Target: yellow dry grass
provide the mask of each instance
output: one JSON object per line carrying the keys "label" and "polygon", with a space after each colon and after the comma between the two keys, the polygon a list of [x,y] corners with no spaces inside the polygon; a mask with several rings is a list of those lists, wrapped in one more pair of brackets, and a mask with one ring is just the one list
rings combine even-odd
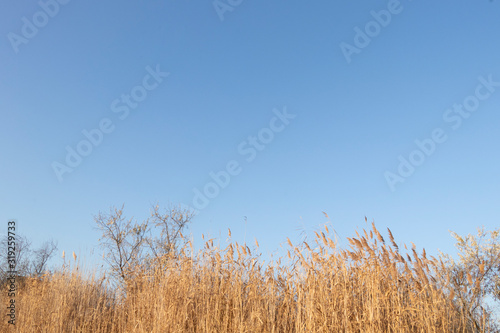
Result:
{"label": "yellow dry grass", "polygon": [[[287,257],[265,264],[256,255],[257,243],[252,252],[248,246],[232,243],[224,249],[215,248],[212,241],[207,242],[205,249],[194,255],[188,246],[175,257],[166,258],[161,268],[154,267],[138,272],[127,285],[126,295],[107,290],[102,280],[86,279],[75,269],[66,269],[39,279],[28,279],[16,295],[17,323],[14,330],[3,318],[0,324],[0,332],[218,332],[473,332],[469,318],[454,305],[448,289],[449,279],[443,264],[434,258],[427,258],[425,252],[418,254],[415,245],[409,253],[401,253],[390,230],[388,244],[373,224],[372,230],[348,239],[351,245],[349,249],[337,249],[337,243],[330,238],[328,230],[317,232],[315,241],[295,246],[291,243]],[[0,295],[0,304],[8,304],[7,294],[3,291]],[[480,325],[479,330],[486,331],[486,323],[479,318],[475,318]]]}

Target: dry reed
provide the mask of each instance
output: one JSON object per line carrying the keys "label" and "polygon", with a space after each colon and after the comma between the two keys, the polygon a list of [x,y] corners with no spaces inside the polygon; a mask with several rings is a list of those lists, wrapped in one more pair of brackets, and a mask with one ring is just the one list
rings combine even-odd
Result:
{"label": "dry reed", "polygon": [[[350,249],[339,249],[336,242],[329,237],[329,231],[316,233],[316,241],[295,246],[290,242],[289,256],[264,265],[259,259],[257,242],[253,251],[246,245],[232,243],[223,250],[213,246],[213,240],[207,241],[205,248],[195,255],[186,248],[163,262],[161,268],[153,266],[136,274],[132,281],[128,281],[124,296],[110,290],[102,279],[85,278],[75,269],[63,269],[59,272],[37,279],[29,278],[16,295],[17,311],[17,323],[14,330],[4,317],[0,324],[0,331],[5,332],[223,332],[473,332],[470,318],[456,306],[443,263],[423,253],[419,255],[414,245],[410,253],[401,253],[389,229],[389,245],[373,224],[372,229],[349,239]],[[479,331],[488,332],[486,317],[474,319],[481,324]],[[0,304],[8,304],[7,294],[3,291],[0,295]]]}

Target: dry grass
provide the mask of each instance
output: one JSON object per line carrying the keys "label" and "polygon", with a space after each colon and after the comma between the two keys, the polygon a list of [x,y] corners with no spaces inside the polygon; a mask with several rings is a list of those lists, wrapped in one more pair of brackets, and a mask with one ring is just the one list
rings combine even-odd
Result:
{"label": "dry grass", "polygon": [[[194,256],[188,246],[175,258],[167,258],[160,269],[154,267],[145,272],[137,272],[136,277],[128,283],[126,296],[120,297],[118,293],[107,292],[102,281],[82,278],[76,269],[67,269],[39,280],[30,278],[17,294],[17,329],[9,328],[5,317],[0,324],[0,331],[33,332],[286,332],[488,332],[486,317],[474,319],[478,326],[473,329],[471,318],[457,309],[448,290],[449,279],[443,264],[434,258],[428,258],[424,252],[419,254],[415,247],[402,254],[389,230],[387,243],[373,224],[372,229],[349,239],[351,249],[338,249],[328,230],[316,233],[315,243],[304,243],[297,247],[290,244],[288,256],[264,265],[256,254],[257,243],[252,250],[247,246],[233,243],[224,249],[217,249],[210,240],[204,249]],[[8,304],[6,292],[0,294],[0,304]]]}

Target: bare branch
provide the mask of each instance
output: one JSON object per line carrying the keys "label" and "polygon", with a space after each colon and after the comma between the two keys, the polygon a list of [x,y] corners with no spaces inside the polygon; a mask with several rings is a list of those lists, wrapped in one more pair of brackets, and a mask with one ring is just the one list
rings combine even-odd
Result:
{"label": "bare branch", "polygon": [[42,275],[46,269],[47,263],[54,254],[57,249],[57,244],[52,240],[45,242],[39,249],[33,252],[34,256],[32,264],[32,274],[36,276]]}
{"label": "bare branch", "polygon": [[99,213],[95,218],[95,223],[102,234],[100,242],[105,251],[105,259],[118,282],[123,283],[126,288],[134,275],[152,267],[153,263],[160,264],[160,269],[163,260],[177,252],[182,239],[182,232],[191,221],[194,215],[192,211],[170,205],[164,212],[160,212],[158,205],[152,207],[150,218],[142,223],[133,222],[132,219],[126,220],[123,215],[123,205],[120,209],[112,208],[109,214]]}

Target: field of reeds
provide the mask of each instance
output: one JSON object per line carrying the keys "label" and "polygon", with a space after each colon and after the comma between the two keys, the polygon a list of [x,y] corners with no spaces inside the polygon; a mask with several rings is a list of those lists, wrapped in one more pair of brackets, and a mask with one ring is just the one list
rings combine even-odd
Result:
{"label": "field of reeds", "polygon": [[[17,312],[15,329],[4,317],[0,324],[1,332],[224,332],[492,332],[489,314],[485,311],[473,313],[458,302],[450,282],[453,278],[441,260],[428,256],[414,246],[399,248],[390,231],[384,236],[373,226],[348,239],[351,246],[347,249],[339,248],[328,227],[316,233],[316,240],[295,246],[290,242],[287,256],[263,263],[258,253],[258,243],[247,245],[231,243],[223,249],[217,248],[210,239],[203,250],[195,253],[189,245],[159,262],[137,271],[121,288],[111,288],[106,277],[86,278],[76,264],[39,278],[28,278],[21,282],[16,296]],[[7,293],[0,293],[0,304],[8,304]]]}

